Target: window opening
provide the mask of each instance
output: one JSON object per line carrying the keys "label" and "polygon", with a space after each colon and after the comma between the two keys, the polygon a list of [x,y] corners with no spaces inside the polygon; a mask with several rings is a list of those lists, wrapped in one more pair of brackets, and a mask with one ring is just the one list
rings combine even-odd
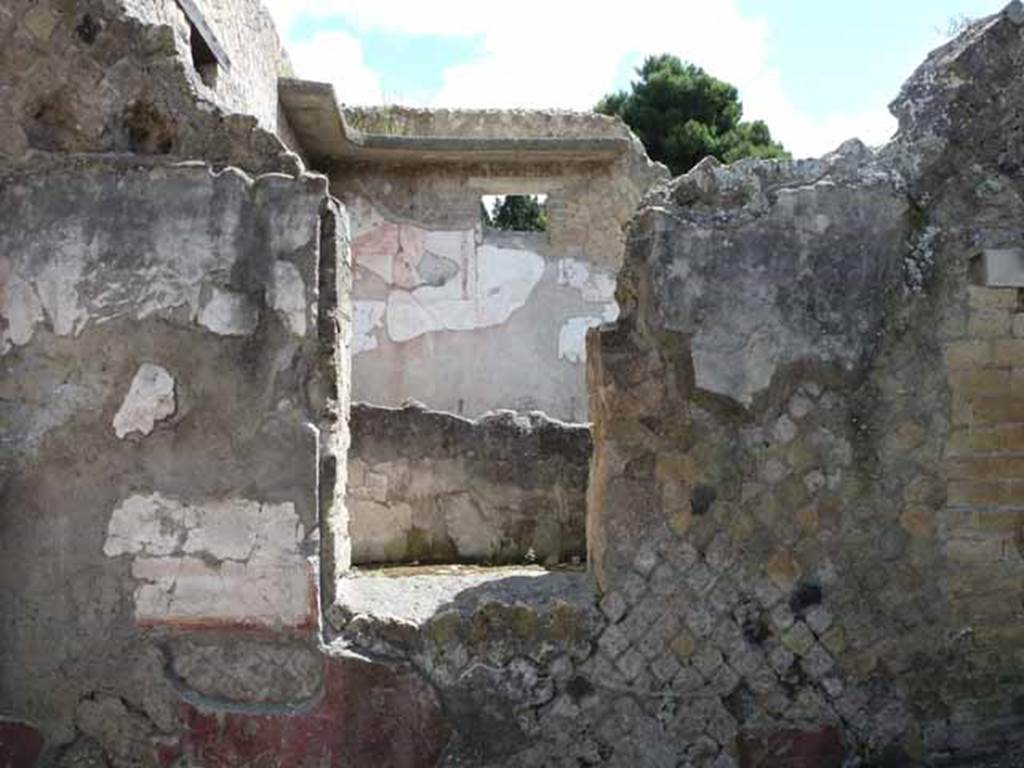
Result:
{"label": "window opening", "polygon": [[546,194],[510,194],[508,195],[485,195],[481,197],[480,211],[482,223],[485,228],[504,231],[525,232],[546,232],[548,223]]}
{"label": "window opening", "polygon": [[229,58],[201,12],[192,0],[176,0],[178,6],[184,13],[190,27],[190,48],[192,64],[204,84],[211,88],[215,88],[220,70],[228,71],[231,65]]}

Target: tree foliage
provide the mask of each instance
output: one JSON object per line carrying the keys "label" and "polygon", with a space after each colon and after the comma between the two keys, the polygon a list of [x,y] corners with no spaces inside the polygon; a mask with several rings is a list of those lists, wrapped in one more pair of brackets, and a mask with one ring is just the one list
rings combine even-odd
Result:
{"label": "tree foliage", "polygon": [[742,106],[735,87],[708,74],[698,66],[683,62],[673,54],[649,56],[636,71],[639,80],[633,81],[629,90],[607,95],[595,106],[595,111],[621,117],[641,139],[650,157],[665,163],[675,175],[684,173],[706,156],[711,155],[727,163],[746,157],[784,158],[789,156],[781,144],[773,140],[769,129],[763,121],[742,122]]}
{"label": "tree foliage", "polygon": [[482,216],[484,224],[500,230],[515,231],[547,231],[547,219],[546,212],[538,197],[534,195],[506,195],[495,200],[491,211],[489,215],[481,202]]}

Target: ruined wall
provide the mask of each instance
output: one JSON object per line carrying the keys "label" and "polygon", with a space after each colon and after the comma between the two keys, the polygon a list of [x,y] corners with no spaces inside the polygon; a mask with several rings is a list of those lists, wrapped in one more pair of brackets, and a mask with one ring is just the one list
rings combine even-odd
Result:
{"label": "ruined wall", "polygon": [[[130,4],[130,15],[116,0],[88,0],[70,5],[53,2],[17,2],[0,9],[0,100],[6,106],[0,118],[0,160],[17,161],[36,153],[130,152],[188,158],[203,157],[218,165],[236,165],[256,172],[277,171],[296,172],[299,158],[285,150],[274,130],[291,142],[287,125],[278,124],[275,74],[287,66],[265,14],[256,4],[219,2],[209,4],[210,17],[233,59],[232,71],[223,73],[215,90],[204,86],[192,63],[185,18],[173,0]],[[252,11],[253,15],[231,16],[240,11]]]}
{"label": "ruined wall", "polygon": [[121,0],[127,13],[145,23],[167,25],[173,30],[175,47],[185,66],[184,71],[200,97],[208,100],[227,112],[253,115],[263,129],[280,134],[289,147],[296,147],[285,122],[280,122],[277,78],[293,75],[289,60],[268,13],[259,0],[194,0],[195,4],[227,56],[230,67],[218,67],[213,84],[207,84],[191,64],[190,23],[176,0]]}
{"label": "ruined wall", "polygon": [[587,427],[566,425],[537,414],[521,417],[512,412],[491,413],[475,422],[413,406],[395,410],[356,403],[351,412],[352,441],[349,455],[348,502],[353,563],[469,562],[488,563],[580,563],[585,556],[584,520],[591,439]]}
{"label": "ruined wall", "polygon": [[[632,686],[641,702],[666,690],[680,693],[662,708],[664,738],[713,758],[718,751],[751,764],[772,764],[773,755],[803,755],[801,765],[836,764],[843,753],[878,762],[981,764],[986,754],[1013,762],[1021,741],[1018,608],[1024,565],[1020,546],[1019,391],[1018,287],[972,285],[971,261],[1020,243],[1019,81],[1010,75],[1021,52],[1021,7],[1015,4],[938,52],[914,75],[893,107],[902,125],[898,139],[876,154],[849,142],[834,155],[812,163],[703,163],[646,204],[633,225],[618,291],[624,317],[590,338],[595,453],[590,486],[589,552],[612,624],[597,642],[608,674]],[[654,631],[663,638],[663,651],[649,647]]]}
{"label": "ruined wall", "polygon": [[588,355],[594,444],[589,493],[588,560],[598,592],[572,574],[507,573],[480,585],[467,576],[430,604],[402,605],[395,579],[349,579],[330,618],[341,635],[356,646],[413,660],[439,689],[454,730],[448,765],[663,765],[667,766],[1016,765],[1022,761],[1020,605],[1024,558],[1021,542],[1021,291],[1024,286],[1020,129],[1023,6],[1016,2],[932,55],[908,82],[892,109],[901,120],[898,138],[877,152],[852,140],[821,160],[794,162],[745,161],[725,168],[709,160],[648,198],[631,226],[617,293],[621,318],[590,333]]}
{"label": "ruined wall", "polygon": [[[472,138],[527,135],[572,138],[586,136],[631,138],[628,153],[613,163],[359,165],[337,167],[331,171],[332,187],[352,212],[355,271],[354,398],[394,406],[413,398],[430,407],[472,417],[496,408],[542,411],[567,421],[586,421],[583,339],[588,328],[614,318],[613,279],[622,255],[622,229],[644,192],[665,170],[651,163],[622,124],[606,118],[553,113],[419,112],[383,109],[348,115],[367,130]],[[481,229],[480,196],[506,193],[547,194],[548,231],[543,233],[504,233]]]}
{"label": "ruined wall", "polygon": [[[320,365],[318,289],[322,220],[335,218],[322,177],[249,176],[232,168],[216,174],[205,164],[165,165],[115,159],[75,161],[6,174],[0,185],[0,329],[0,484],[3,635],[0,641],[0,696],[4,715],[30,720],[45,734],[48,759],[82,733],[131,764],[151,764],[149,737],[172,736],[178,716],[177,676],[163,673],[163,639],[176,648],[180,640],[166,631],[216,626],[275,629],[268,642],[285,654],[304,654],[317,623],[319,516],[317,471],[322,449],[344,451],[344,435],[334,435],[325,414],[329,367]],[[192,651],[168,652],[173,665],[189,663]],[[139,744],[124,744],[122,729],[133,728]],[[274,682],[253,682],[264,694]],[[343,251],[339,279],[346,277]]]}

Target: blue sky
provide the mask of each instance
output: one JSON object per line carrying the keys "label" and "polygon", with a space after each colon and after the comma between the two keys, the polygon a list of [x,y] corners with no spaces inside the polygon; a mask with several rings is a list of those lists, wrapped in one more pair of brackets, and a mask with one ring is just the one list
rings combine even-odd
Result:
{"label": "blue sky", "polygon": [[950,20],[960,16],[977,17],[999,10],[1001,3],[978,0],[868,0],[841,3],[819,0],[638,0],[626,8],[574,0],[519,0],[514,5],[465,0],[268,0],[299,76],[333,82],[341,100],[350,103],[399,103],[419,106],[589,108],[602,94],[628,85],[633,69],[645,55],[667,51],[692,61],[738,86],[749,118],[763,118],[797,156],[821,154],[854,134],[873,144],[883,142],[896,126],[885,107],[927,52],[944,41]]}

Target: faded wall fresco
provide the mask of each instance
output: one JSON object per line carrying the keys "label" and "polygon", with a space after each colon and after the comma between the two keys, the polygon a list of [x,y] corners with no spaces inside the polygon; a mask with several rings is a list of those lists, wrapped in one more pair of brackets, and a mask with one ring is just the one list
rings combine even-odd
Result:
{"label": "faded wall fresco", "polygon": [[431,230],[413,223],[390,221],[366,203],[354,217],[353,257],[355,270],[353,343],[355,399],[394,406],[413,398],[433,408],[471,416],[499,407],[541,411],[569,421],[585,421],[583,370],[586,329],[615,318],[614,272],[578,258],[553,257],[546,233],[511,233],[486,230],[477,225],[461,229]]}

